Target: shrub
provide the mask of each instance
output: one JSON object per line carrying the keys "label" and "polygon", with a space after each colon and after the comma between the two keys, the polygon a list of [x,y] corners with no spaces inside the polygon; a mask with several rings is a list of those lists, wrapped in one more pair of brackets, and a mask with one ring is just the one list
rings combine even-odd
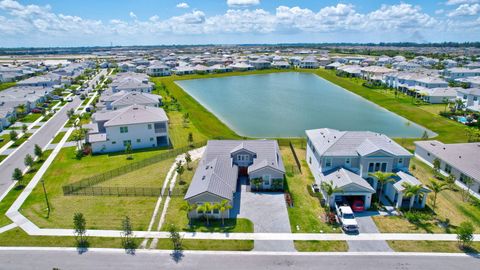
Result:
{"label": "shrub", "polygon": [[409,211],[405,213],[405,218],[411,223],[415,224],[422,223],[426,221],[428,221],[432,219],[432,216],[429,214],[425,212],[417,211]]}

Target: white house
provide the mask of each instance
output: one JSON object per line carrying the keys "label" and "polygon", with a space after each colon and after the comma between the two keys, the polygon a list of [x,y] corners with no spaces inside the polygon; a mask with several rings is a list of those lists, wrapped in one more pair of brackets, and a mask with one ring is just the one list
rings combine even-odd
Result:
{"label": "white house", "polygon": [[[372,195],[381,188],[374,177],[369,174],[379,171],[386,172],[407,172],[412,154],[391,139],[385,135],[377,133],[365,131],[340,131],[332,129],[324,128],[322,129],[310,130],[306,130],[307,142],[306,160],[317,184],[321,186],[323,182],[333,182],[333,185],[341,188],[343,192],[334,194],[334,195],[329,203],[332,207],[335,201],[346,201],[359,200],[364,202],[365,208],[369,208],[371,203]],[[396,197],[400,202],[393,200],[394,205],[404,206],[404,197]],[[382,188],[386,190],[391,183],[386,185]],[[425,204],[417,204],[416,207],[423,207]],[[413,201],[418,201],[418,198],[414,198]],[[400,177],[397,183],[403,175],[396,175]]]}
{"label": "white house", "polygon": [[148,76],[144,74],[134,73],[129,72],[125,73],[120,73],[113,77],[110,86],[113,92],[118,92],[122,91],[131,92],[142,92],[149,93],[153,90],[154,86],[149,80]]}
{"label": "white house", "polygon": [[466,89],[460,88],[457,92],[457,99],[459,99],[463,101],[465,108],[472,111],[476,111],[480,112],[480,88],[468,88]]}
{"label": "white house", "polygon": [[456,80],[456,79],[469,77],[480,76],[480,69],[471,69],[459,67],[454,67],[456,68],[452,68],[446,69],[444,71],[444,76],[449,80]]}
{"label": "white house", "polygon": [[147,75],[154,77],[167,76],[171,75],[171,72],[170,67],[167,66],[162,64],[154,64],[149,66],[148,66],[146,70]]}
{"label": "white house", "polygon": [[305,57],[300,63],[299,66],[300,68],[309,69],[315,69],[319,68],[320,65],[317,59],[313,56],[307,56],[309,57]]}
{"label": "white house", "polygon": [[165,112],[162,108],[152,107],[137,105],[134,105],[117,110],[97,112],[92,117],[92,123],[84,126],[89,130],[87,138],[87,142],[91,144],[93,153],[102,153],[122,151],[129,145],[134,149],[136,149],[165,146],[169,145],[168,124],[168,118]]}

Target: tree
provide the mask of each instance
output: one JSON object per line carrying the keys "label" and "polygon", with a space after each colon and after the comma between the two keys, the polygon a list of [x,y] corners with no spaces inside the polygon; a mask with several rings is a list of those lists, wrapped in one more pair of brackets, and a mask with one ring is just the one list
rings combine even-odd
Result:
{"label": "tree", "polygon": [[17,181],[19,182],[23,179],[23,175],[22,171],[18,168],[15,168],[12,174],[12,179]]}
{"label": "tree", "polygon": [[18,133],[14,130],[11,130],[9,134],[10,140],[12,141],[16,141],[18,137]]}
{"label": "tree", "polygon": [[254,178],[250,180],[252,186],[253,185],[255,189],[255,190],[259,190],[263,182],[263,179],[261,178]]}
{"label": "tree", "polygon": [[213,205],[207,202],[203,204],[198,206],[197,209],[198,211],[203,213],[203,217],[204,216],[206,220],[207,226],[209,225],[209,214],[213,209]]}
{"label": "tree", "polygon": [[410,198],[409,209],[410,212],[411,210],[411,209],[413,206],[414,201],[413,198],[418,195],[422,187],[419,183],[419,185],[413,185],[409,183],[405,182],[402,186],[404,187],[404,189],[403,193],[405,198]]}
{"label": "tree", "polygon": [[378,202],[380,202],[383,190],[384,185],[385,185],[388,183],[396,181],[392,177],[396,174],[391,173],[381,172],[382,171],[378,171],[376,172],[368,174],[376,179],[377,179],[377,185],[381,185],[379,186],[378,199],[377,197]]}
{"label": "tree", "polygon": [[445,112],[446,112],[448,107],[449,107],[450,103],[450,100],[447,98],[443,98],[443,103],[445,104],[444,111]]}
{"label": "tree", "polygon": [[445,180],[447,184],[449,189],[452,190],[456,190],[455,185],[456,179],[454,175],[450,174],[446,177],[446,179]]}
{"label": "tree", "polygon": [[429,138],[428,131],[427,133],[426,129],[422,135],[421,139],[423,140],[427,140]]}
{"label": "tree", "polygon": [[26,133],[28,129],[28,126],[25,124],[23,124],[22,127],[22,133]]}
{"label": "tree", "polygon": [[186,166],[187,164],[187,169],[189,170],[193,169],[190,167],[190,163],[192,162],[192,160],[191,156],[189,152],[186,152],[185,156]]}
{"label": "tree", "polygon": [[473,179],[467,176],[465,176],[462,181],[467,188],[466,190],[464,189],[462,189],[462,198],[464,202],[468,200],[470,193],[471,188],[474,182]]}
{"label": "tree", "polygon": [[179,176],[180,182],[181,180],[182,174],[183,174],[185,170],[183,166],[181,161],[178,161],[176,165],[176,171]]}
{"label": "tree", "polygon": [[468,222],[462,222],[457,229],[457,239],[463,248],[468,248],[472,242],[473,240],[474,227],[473,227],[472,223]]}
{"label": "tree", "polygon": [[125,146],[125,153],[127,156],[127,160],[131,160],[133,158],[131,154],[132,153],[132,149],[131,144],[130,142],[127,142]]}
{"label": "tree", "polygon": [[34,153],[36,157],[40,160],[42,158],[44,153],[43,152],[42,148],[37,144],[35,144],[34,149]]}
{"label": "tree", "polygon": [[69,119],[72,119],[75,113],[74,109],[73,108],[67,111],[67,115]]}
{"label": "tree", "polygon": [[73,221],[75,237],[77,243],[77,247],[82,248],[86,248],[88,243],[87,241],[86,234],[86,219],[85,219],[83,214],[78,212],[74,214]]}
{"label": "tree", "polygon": [[189,146],[191,146],[192,148],[194,140],[192,132],[191,131],[188,135],[188,140]]}
{"label": "tree", "polygon": [[321,183],[321,187],[324,192],[325,192],[327,204],[327,215],[330,211],[330,205],[333,194],[338,193],[343,193],[343,190],[333,184],[333,181],[327,182],[328,181],[324,181]]}
{"label": "tree", "polygon": [[442,183],[437,181],[433,179],[431,179],[431,184],[429,185],[427,185],[429,189],[433,191],[433,209],[434,211],[436,207],[437,195],[441,192],[448,189],[448,183]]}
{"label": "tree", "polygon": [[29,154],[27,154],[24,159],[24,162],[25,166],[30,167],[30,170],[31,168],[34,164],[34,160],[32,156]]}
{"label": "tree", "polygon": [[133,231],[131,222],[129,217],[125,215],[125,217],[122,221],[122,245],[124,249],[130,251],[128,252],[132,252],[135,248],[135,243],[133,239]]}
{"label": "tree", "polygon": [[222,224],[224,227],[224,216],[225,212],[231,209],[232,207],[229,202],[228,200],[222,200],[221,202],[217,204],[217,208],[220,212],[220,213],[222,220]]}
{"label": "tree", "polygon": [[26,112],[26,108],[25,104],[20,104],[22,105],[17,106],[15,110],[16,110],[16,114],[20,116],[19,118],[22,118]]}
{"label": "tree", "polygon": [[179,232],[177,227],[176,226],[172,224],[169,228],[169,237],[171,240],[173,245],[173,249],[175,253],[180,252],[183,250],[182,243],[182,239]]}
{"label": "tree", "polygon": [[187,201],[185,203],[184,210],[187,211],[187,217],[189,221],[189,225],[191,225],[191,217],[190,212],[191,212],[197,209],[197,205],[196,204],[192,204]]}
{"label": "tree", "polygon": [[438,179],[438,177],[440,174],[441,161],[437,158],[436,157],[433,161],[434,176],[435,175]]}

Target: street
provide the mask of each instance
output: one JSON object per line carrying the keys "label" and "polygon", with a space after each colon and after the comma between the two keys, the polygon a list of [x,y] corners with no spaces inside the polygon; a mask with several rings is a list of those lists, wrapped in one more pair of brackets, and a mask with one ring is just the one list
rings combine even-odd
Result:
{"label": "street", "polygon": [[127,255],[121,250],[101,250],[89,251],[80,255],[74,249],[64,250],[31,250],[27,249],[14,251],[10,250],[0,250],[0,269],[108,269],[203,269],[227,269],[231,270],[238,269],[333,269],[337,270],[348,269],[419,269],[423,270],[454,269],[458,270],[465,269],[478,269],[480,265],[480,258],[463,255],[424,255],[420,254],[410,255],[403,254],[396,255],[336,254],[301,254],[295,255],[291,253],[283,254],[277,254],[245,252],[185,252],[179,260],[175,261],[168,251],[140,251],[135,255]]}

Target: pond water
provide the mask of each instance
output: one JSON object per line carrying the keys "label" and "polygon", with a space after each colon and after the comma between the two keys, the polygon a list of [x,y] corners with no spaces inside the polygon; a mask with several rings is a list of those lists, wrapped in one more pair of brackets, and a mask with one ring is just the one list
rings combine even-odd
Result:
{"label": "pond water", "polygon": [[[288,72],[259,75],[235,76],[230,77],[176,81],[177,84],[237,133],[242,136],[262,138],[271,137],[305,137],[305,130],[327,127],[342,130],[351,130],[380,132],[392,137],[404,138],[421,137],[426,129],[330,82],[316,75],[309,73]],[[434,134],[427,130],[431,136]]]}

